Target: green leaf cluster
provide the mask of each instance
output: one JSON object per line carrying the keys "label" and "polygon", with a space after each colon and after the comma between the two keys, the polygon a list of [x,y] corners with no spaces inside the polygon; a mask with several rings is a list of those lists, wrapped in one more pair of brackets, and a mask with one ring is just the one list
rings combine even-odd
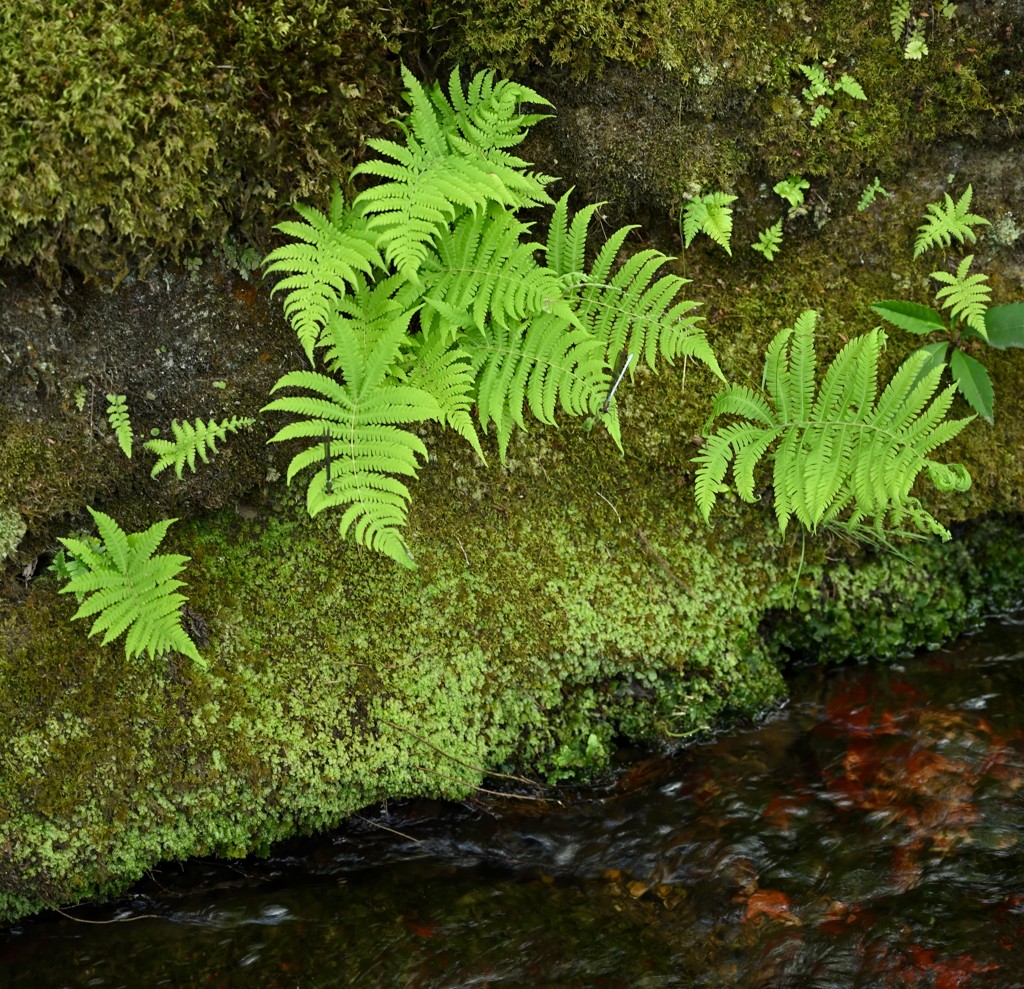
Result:
{"label": "green leaf cluster", "polygon": [[[285,275],[274,286],[311,364],[323,363],[324,370],[290,372],[274,386],[304,392],[276,398],[263,409],[299,417],[274,435],[272,442],[303,441],[288,470],[288,480],[310,469],[306,505],[312,516],[329,507],[341,510],[340,530],[407,566],[414,565],[402,538],[410,494],[404,478],[414,477],[427,450],[411,427],[431,419],[453,428],[484,456],[472,409],[485,433],[493,427],[502,460],[514,430],[527,427],[526,413],[550,425],[558,412],[601,420],[619,444],[612,366],[622,350],[654,368],[657,360],[691,356],[722,375],[693,310],[697,304],[679,298],[686,279],[660,271],[670,259],[656,250],[639,251],[616,270],[616,260],[632,227],[614,231],[588,267],[586,254],[588,228],[599,205],[590,205],[570,218],[567,193],[555,204],[545,189],[552,181],[511,152],[544,115],[524,111],[524,104],[548,106],[547,100],[525,86],[480,71],[465,87],[456,69],[445,86],[424,87],[403,67],[409,111],[400,124],[405,140],[371,139],[368,143],[381,157],[361,163],[353,175],[377,180],[348,202],[337,188],[328,213],[297,206],[301,220],[280,225],[292,240],[267,255],[267,271]],[[518,212],[539,207],[551,210],[546,240],[536,241]]]}
{"label": "green leaf cluster", "polygon": [[797,69],[807,79],[807,84],[800,92],[807,106],[813,108],[810,127],[818,128],[832,112],[833,108],[831,98],[841,91],[857,101],[865,101],[867,97],[861,85],[851,75],[844,73],[833,82],[828,75],[824,66],[818,63],[797,65]]}
{"label": "green leaf cluster", "polygon": [[105,633],[101,644],[107,644],[125,633],[125,653],[129,660],[143,652],[154,659],[168,652],[181,652],[203,668],[207,665],[181,624],[180,611],[186,599],[178,590],[185,583],[177,577],[190,558],[177,554],[159,554],[155,552],[175,519],[159,521],[143,532],[126,534],[110,516],[90,508],[101,538],[60,538],[61,542],[71,555],[68,559],[61,551],[52,568],[66,581],[59,593],[74,593],[81,604],[72,619],[95,617],[89,636]]}
{"label": "green leaf cluster", "polygon": [[719,191],[694,196],[684,208],[680,217],[682,238],[687,249],[697,233],[703,232],[731,256],[731,247],[730,243],[733,221],[733,211],[730,205],[739,197]]}
{"label": "green leaf cluster", "polygon": [[956,203],[948,193],[944,194],[944,203],[931,203],[926,206],[926,213],[916,235],[914,245],[914,257],[916,258],[931,248],[940,246],[948,248],[954,239],[963,244],[968,241],[973,242],[977,239],[972,227],[983,225],[989,225],[989,221],[983,217],[969,212],[973,194],[973,186],[969,185]]}
{"label": "green leaf cluster", "polygon": [[107,413],[108,421],[114,432],[121,450],[128,459],[132,457],[133,431],[125,394],[106,394],[108,404]]}
{"label": "green leaf cluster", "polygon": [[172,464],[180,481],[186,463],[192,471],[196,471],[195,462],[197,454],[204,464],[209,462],[209,456],[218,452],[216,442],[225,440],[228,434],[240,431],[252,425],[254,419],[242,416],[235,416],[220,422],[212,421],[205,423],[202,418],[197,418],[195,424],[173,420],[171,426],[174,440],[154,439],[144,442],[143,447],[159,456],[151,472],[151,477],[155,477]]}
{"label": "green leaf cluster", "polygon": [[[939,446],[956,436],[970,420],[945,420],[955,389],[938,390],[942,369],[928,366],[927,355],[916,353],[904,363],[878,396],[878,361],[886,336],[878,329],[850,341],[831,363],[819,385],[813,335],[817,314],[809,309],[773,339],[766,353],[762,392],[732,383],[716,396],[705,431],[707,445],[699,457],[695,494],[698,508],[708,520],[731,464],[738,496],[748,502],[756,502],[755,469],[767,456],[772,459],[775,512],[782,531],[793,517],[812,534],[823,527],[841,528],[859,538],[868,533],[883,541],[893,534],[937,534],[947,541],[951,535],[909,492],[923,471],[940,490],[965,490],[971,480],[963,465],[938,463],[929,456]],[[712,425],[723,415],[737,418],[713,431]]]}
{"label": "green leaf cluster", "polygon": [[936,299],[951,313],[948,325],[940,312],[932,307],[899,300],[887,300],[873,304],[872,309],[886,321],[916,335],[942,334],[946,339],[924,345],[919,351],[927,355],[930,364],[941,368],[947,364],[954,384],[972,408],[991,424],[994,420],[994,390],[990,376],[983,363],[966,351],[985,345],[999,349],[1024,348],[1024,303],[1012,303],[990,307],[991,292],[985,274],[968,274],[974,255],[967,255],[959,265],[956,274],[940,271],[931,272],[931,277],[945,286],[936,292]]}
{"label": "green leaf cluster", "polygon": [[783,221],[781,217],[776,223],[761,231],[757,241],[751,244],[752,249],[762,254],[766,260],[771,261],[779,250],[783,239]]}

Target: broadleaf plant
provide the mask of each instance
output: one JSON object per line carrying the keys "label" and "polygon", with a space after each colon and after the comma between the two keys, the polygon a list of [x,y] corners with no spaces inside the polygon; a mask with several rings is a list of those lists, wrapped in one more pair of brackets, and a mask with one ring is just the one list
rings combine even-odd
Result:
{"label": "broadleaf plant", "polygon": [[[766,457],[772,460],[775,512],[782,531],[794,517],[811,534],[828,527],[843,530],[860,539],[867,533],[884,542],[891,536],[937,534],[947,541],[951,534],[909,492],[923,471],[940,490],[966,490],[971,480],[964,466],[933,461],[931,451],[956,436],[971,419],[945,420],[955,389],[938,390],[942,368],[926,368],[927,356],[919,352],[909,357],[878,396],[878,362],[886,337],[879,328],[850,341],[838,354],[818,384],[813,337],[817,314],[807,309],[790,328],[778,332],[766,352],[762,391],[731,383],[716,396],[705,431],[706,447],[697,458],[696,502],[705,520],[709,519],[731,464],[737,494],[746,502],[756,502],[755,469]],[[723,415],[732,418],[729,424],[711,429]]]}
{"label": "broadleaf plant", "polygon": [[942,334],[944,339],[926,344],[918,350],[928,358],[927,368],[948,366],[952,380],[970,406],[991,424],[994,420],[994,389],[986,367],[975,355],[985,345],[998,349],[1024,348],[1024,303],[988,306],[991,295],[985,274],[968,274],[974,255],[968,255],[960,264],[955,275],[942,271],[931,272],[931,277],[945,286],[936,292],[936,298],[950,314],[948,325],[940,310],[921,304],[899,300],[888,300],[874,303],[871,308],[886,321],[916,335]]}
{"label": "broadleaf plant", "polygon": [[[523,85],[478,72],[465,88],[456,68],[446,85],[424,86],[403,66],[409,112],[401,122],[404,142],[376,139],[367,142],[382,157],[359,164],[352,176],[378,180],[350,200],[336,187],[328,214],[298,206],[301,219],[278,227],[293,239],[267,256],[267,271],[285,274],[273,290],[286,292],[284,309],[314,370],[288,372],[273,390],[300,390],[274,398],[262,411],[295,416],[270,442],[300,442],[287,473],[289,482],[308,470],[306,506],[312,516],[329,507],[341,511],[340,532],[406,566],[415,566],[403,536],[410,496],[406,481],[415,475],[427,452],[415,425],[432,419],[457,431],[482,458],[484,451],[472,412],[485,433],[493,429],[502,461],[514,431],[527,426],[527,415],[550,424],[559,412],[602,422],[617,445],[620,441],[613,370],[622,350],[631,356],[630,375],[641,360],[653,369],[660,359],[694,358],[722,377],[692,303],[679,295],[687,280],[661,271],[672,259],[654,250],[639,251],[615,269],[631,226],[612,233],[589,267],[585,260],[588,229],[599,205],[586,206],[570,219],[567,193],[555,204],[546,190],[553,180],[510,152],[544,115],[524,112],[523,105],[551,106],[546,99]],[[535,241],[519,210],[551,209],[546,241]],[[713,200],[707,219],[728,250],[726,201]]]}

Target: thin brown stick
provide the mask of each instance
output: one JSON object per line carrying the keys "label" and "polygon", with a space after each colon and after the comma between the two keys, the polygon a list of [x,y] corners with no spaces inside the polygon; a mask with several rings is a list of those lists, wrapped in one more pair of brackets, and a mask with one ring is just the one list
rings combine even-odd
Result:
{"label": "thin brown stick", "polygon": [[468,782],[439,772],[423,766],[417,768],[450,782],[465,786],[478,792],[501,798],[541,802],[549,802],[547,798],[535,796],[500,792],[481,787]]}
{"label": "thin brown stick", "polygon": [[354,817],[371,825],[399,836],[403,838],[418,844],[423,842],[418,839],[392,828],[371,820],[360,815],[356,814]]}
{"label": "thin brown stick", "polygon": [[545,788],[545,785],[519,776],[505,774],[493,771],[489,771],[477,766],[472,765],[457,758],[410,729],[396,724],[386,719],[380,719],[382,723],[386,724],[396,729],[407,733],[443,756],[460,765],[484,776],[492,776],[498,778],[502,778],[534,787]]}

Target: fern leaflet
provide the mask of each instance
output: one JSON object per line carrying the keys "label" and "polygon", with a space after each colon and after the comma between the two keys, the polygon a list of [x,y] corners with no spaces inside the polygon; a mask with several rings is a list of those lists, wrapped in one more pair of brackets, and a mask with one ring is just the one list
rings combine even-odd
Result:
{"label": "fern leaflet", "polygon": [[321,330],[337,302],[349,291],[365,285],[364,277],[371,277],[375,268],[384,268],[384,263],[364,222],[346,207],[340,189],[335,188],[329,216],[300,203],[294,207],[305,222],[286,221],[275,227],[296,240],[276,249],[266,257],[266,274],[279,271],[292,273],[276,283],[271,292],[287,291],[284,309],[310,361]]}
{"label": "fern leaflet", "polygon": [[[670,274],[656,278],[658,270],[673,259],[654,250],[641,251],[634,255],[612,276],[612,268],[632,226],[620,228],[607,239],[588,273],[585,269],[585,251],[587,228],[598,207],[594,204],[578,212],[570,224],[568,220],[568,193],[558,202],[549,232],[545,251],[548,264],[561,281],[580,323],[596,338],[604,343],[604,358],[610,364],[624,351],[642,357],[650,368],[656,369],[659,354],[671,364],[679,356],[692,357],[702,362],[721,378],[721,371],[704,333],[697,325],[701,318],[692,314],[698,304],[679,298],[679,292],[690,282],[679,276]],[[573,302],[569,287],[574,287],[577,300]]]}
{"label": "fern leaflet", "polygon": [[356,541],[386,555],[407,567],[415,566],[399,532],[407,518],[408,487],[391,475],[415,476],[418,469],[417,457],[427,457],[426,447],[415,434],[396,426],[443,417],[437,398],[420,388],[395,382],[387,375],[406,336],[408,319],[395,320],[363,351],[357,339],[339,338],[336,361],[346,383],[316,372],[298,371],[285,374],[273,388],[298,387],[315,394],[279,398],[267,404],[262,411],[283,411],[302,417],[280,429],[270,442],[304,439],[314,442],[292,458],[287,475],[289,484],[297,473],[312,466],[317,469],[307,488],[307,509],[312,517],[328,507],[345,509],[338,527],[343,536],[351,532]]}
{"label": "fern leaflet", "polygon": [[[466,214],[455,224],[452,235],[439,243],[436,258],[431,258],[421,273],[425,288],[422,302],[439,315],[468,326],[467,319],[480,331],[491,321],[506,324],[519,323],[540,312],[556,312],[569,322],[575,321],[572,311],[562,299],[562,286],[555,273],[538,265],[533,255],[542,245],[520,240],[529,227],[493,203],[478,215]],[[434,322],[425,314],[422,319],[427,330]]]}
{"label": "fern leaflet", "polygon": [[122,394],[106,394],[108,403],[107,414],[109,424],[114,431],[119,445],[126,458],[131,459],[134,434],[126,401],[126,396]]}
{"label": "fern leaflet", "polygon": [[72,619],[97,616],[89,632],[90,637],[104,631],[103,646],[127,632],[124,649],[128,660],[144,652],[154,659],[167,652],[176,651],[186,655],[203,669],[207,665],[181,625],[180,610],[186,599],[178,590],[185,583],[177,577],[190,558],[176,554],[155,554],[174,519],[159,521],[142,533],[126,534],[110,516],[89,507],[102,540],[65,538],[59,540],[73,556],[73,563],[55,561],[56,569],[70,577],[60,593],[75,593],[81,604]]}
{"label": "fern leaflet", "polygon": [[[528,324],[509,327],[494,323],[483,332],[471,331],[462,344],[470,357],[478,382],[477,403],[482,426],[486,430],[489,422],[495,423],[500,455],[503,461],[515,426],[526,429],[523,413],[524,405],[542,422],[552,424],[557,407],[572,415],[600,415],[611,381],[602,343],[584,330],[573,327],[555,314],[541,314]],[[613,404],[603,420],[613,438],[621,447],[616,410]]]}
{"label": "fern leaflet", "polygon": [[891,33],[894,40],[898,42],[901,41],[908,22],[911,16],[911,0],[893,0],[889,16],[889,24]]}
{"label": "fern leaflet", "polygon": [[[457,141],[445,126],[434,102],[416,79],[403,66],[403,76],[414,109],[407,120],[405,145],[382,139],[368,139],[367,144],[393,161],[371,160],[355,167],[352,175],[368,174],[387,180],[362,192],[352,205],[374,233],[386,259],[409,281],[419,284],[419,270],[429,252],[463,211],[476,212],[491,201],[513,209],[552,202],[543,188],[548,178],[524,173],[522,162],[492,145],[488,153],[466,141]],[[475,125],[493,128],[497,126],[494,118],[477,115]],[[435,86],[435,100],[441,90]]]}
{"label": "fern leaflet", "polygon": [[731,256],[732,208],[728,205],[738,198],[720,191],[694,197],[686,206],[683,213],[683,228],[684,246],[688,248],[696,233],[703,232],[719,245]]}
{"label": "fern leaflet", "polygon": [[783,222],[780,218],[775,224],[761,231],[757,241],[751,244],[752,249],[762,254],[766,260],[771,261],[779,250],[783,239]]}
{"label": "fern leaflet", "polygon": [[218,452],[216,442],[225,440],[228,434],[251,426],[254,419],[242,416],[236,416],[219,422],[211,420],[208,424],[198,417],[195,423],[172,421],[171,428],[175,440],[155,439],[144,442],[144,447],[157,455],[158,459],[151,472],[151,477],[155,477],[168,467],[173,465],[178,479],[182,479],[185,463],[194,473],[196,456],[200,457],[203,463],[209,463],[209,454]]}
{"label": "fern leaflet", "polygon": [[968,255],[962,261],[955,275],[942,271],[935,271],[930,274],[931,278],[943,283],[946,287],[936,291],[936,299],[941,301],[943,308],[950,310],[953,319],[961,319],[981,336],[987,340],[985,316],[991,301],[991,289],[987,284],[988,276],[982,273],[967,274],[975,255]]}
{"label": "fern leaflet", "polygon": [[[707,447],[695,460],[699,464],[695,492],[698,508],[708,520],[731,462],[739,496],[750,503],[755,500],[753,469],[773,445],[773,482],[776,516],[783,532],[793,516],[811,533],[829,525],[858,533],[868,523],[881,538],[907,522],[923,533],[937,533],[947,540],[950,534],[909,493],[920,472],[925,471],[940,490],[964,490],[971,481],[963,466],[938,463],[928,456],[935,448],[953,438],[970,420],[945,420],[955,389],[952,385],[936,394],[943,369],[921,351],[911,355],[892,378],[881,397],[877,397],[878,360],[886,335],[878,329],[850,341],[836,357],[817,388],[813,336],[816,313],[805,311],[792,329],[781,330],[765,353],[764,396],[741,385],[729,385],[716,397],[706,428]],[[740,416],[748,422],[733,422],[711,433],[711,425],[722,415]]]}
{"label": "fern leaflet", "polygon": [[989,225],[989,220],[969,212],[973,193],[972,187],[969,185],[958,201],[954,202],[948,193],[944,194],[944,203],[931,203],[926,206],[926,214],[915,238],[914,257],[918,257],[928,249],[935,246],[949,247],[954,238],[962,244],[968,241],[973,242],[977,239],[972,228],[981,225]]}

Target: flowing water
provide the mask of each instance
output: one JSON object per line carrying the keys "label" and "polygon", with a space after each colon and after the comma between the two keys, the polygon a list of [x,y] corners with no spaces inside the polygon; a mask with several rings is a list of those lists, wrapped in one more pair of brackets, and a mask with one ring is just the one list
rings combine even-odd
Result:
{"label": "flowing water", "polygon": [[1024,987],[1024,622],[1004,620],[951,648],[888,667],[797,674],[791,703],[760,725],[694,745],[673,759],[623,758],[614,782],[602,788],[542,792],[540,799],[486,798],[460,807],[414,802],[369,811],[332,836],[282,848],[270,860],[164,866],[121,902],[37,918],[0,935],[0,987],[388,987],[558,987],[588,989],[675,987],[915,987],[941,989]]}

